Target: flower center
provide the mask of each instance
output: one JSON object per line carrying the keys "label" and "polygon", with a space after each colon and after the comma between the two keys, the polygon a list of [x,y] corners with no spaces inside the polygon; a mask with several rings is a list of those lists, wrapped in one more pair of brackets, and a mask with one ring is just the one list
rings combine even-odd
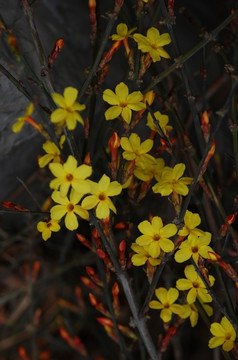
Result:
{"label": "flower center", "polygon": [[72,174],[68,174],[66,175],[66,179],[68,182],[72,182],[73,178],[74,178]]}
{"label": "flower center", "polygon": [[169,303],[165,303],[164,306],[164,308],[168,309],[169,307],[170,309],[170,304]]}
{"label": "flower center", "polygon": [[154,234],[153,239],[154,241],[158,241],[160,239],[160,235],[158,234]]}
{"label": "flower center", "polygon": [[192,252],[193,253],[197,253],[199,249],[198,250],[198,246],[194,246],[194,248],[193,246],[191,250]]}
{"label": "flower center", "polygon": [[125,101],[120,101],[120,107],[125,108],[123,107],[127,107],[128,103]]}
{"label": "flower center", "polygon": [[193,282],[193,287],[195,288],[199,288],[199,283],[197,282]]}
{"label": "flower center", "polygon": [[51,226],[51,222],[49,221],[46,226],[48,227],[46,228],[50,228]]}
{"label": "flower center", "polygon": [[230,340],[231,338],[231,334],[227,333],[225,335],[225,340]]}
{"label": "flower center", "polygon": [[151,43],[150,45],[152,49],[157,50],[158,49],[158,45],[155,43]]}
{"label": "flower center", "polygon": [[68,212],[72,212],[74,209],[74,205],[71,203],[70,202],[67,206],[67,210]]}
{"label": "flower center", "polygon": [[102,201],[106,200],[106,195],[104,193],[100,193],[98,196],[99,200]]}

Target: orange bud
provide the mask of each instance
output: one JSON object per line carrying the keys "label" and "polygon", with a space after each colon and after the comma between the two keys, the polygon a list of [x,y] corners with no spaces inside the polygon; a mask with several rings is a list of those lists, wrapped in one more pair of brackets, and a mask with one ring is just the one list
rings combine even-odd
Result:
{"label": "orange bud", "polygon": [[235,221],[237,214],[238,213],[233,213],[229,215],[226,217],[226,222],[230,225]]}
{"label": "orange bud", "polygon": [[3,207],[13,210],[18,211],[30,211],[30,210],[25,208],[20,205],[15,204],[9,201],[5,201],[3,202],[0,203]]}
{"label": "orange bud", "polygon": [[58,38],[60,39],[57,39],[54,45],[54,47],[48,59],[48,66],[51,67],[52,67],[56,59],[59,54],[59,53],[62,49],[64,45],[64,39],[62,38]]}
{"label": "orange bud", "polygon": [[49,360],[51,357],[52,359],[52,357],[51,353],[47,350],[43,351],[42,351],[39,356],[39,360]]}
{"label": "orange bud", "polygon": [[98,303],[98,302],[95,296],[91,293],[89,293],[89,299],[92,306],[96,307]]}
{"label": "orange bud", "polygon": [[39,261],[35,261],[33,264],[32,269],[32,279],[34,282],[37,278],[40,270],[41,264]]}
{"label": "orange bud", "polygon": [[92,281],[88,278],[83,276],[81,276],[80,279],[83,283],[86,286],[93,291],[97,293],[100,293],[100,288]]}
{"label": "orange bud", "polygon": [[200,179],[206,170],[209,162],[211,158],[214,154],[215,153],[216,143],[214,139],[212,142],[212,144],[210,150],[209,150],[203,165],[199,175],[199,181]]}
{"label": "orange bud", "polygon": [[126,229],[128,226],[126,223],[121,221],[122,222],[117,223],[114,227],[116,228],[114,229],[121,229],[119,230],[123,229]]}
{"label": "orange bud", "polygon": [[101,324],[101,325],[111,327],[112,327],[113,329],[114,325],[111,319],[102,317],[99,317],[95,319]]}
{"label": "orange bud", "polygon": [[93,246],[91,242],[82,235],[77,233],[76,235],[78,239],[82,244],[88,248],[93,251],[95,251]]}
{"label": "orange bud", "polygon": [[19,346],[18,349],[18,353],[22,360],[30,360],[30,358],[29,358],[25,349],[26,348],[24,348],[21,346]]}
{"label": "orange bud", "polygon": [[88,152],[85,157],[84,160],[84,164],[90,166],[91,164],[90,152]]}
{"label": "orange bud", "polygon": [[217,262],[221,260],[221,257],[217,254],[213,252],[208,251],[209,261],[213,262]]}
{"label": "orange bud", "polygon": [[101,281],[99,277],[96,273],[94,269],[92,267],[86,266],[86,268],[85,268],[89,277],[98,285],[101,286],[103,286],[103,282]]}
{"label": "orange bud", "polygon": [[113,296],[118,296],[119,294],[119,287],[117,282],[115,282],[112,288],[112,292]]}
{"label": "orange bud", "polygon": [[113,161],[117,160],[116,159],[117,151],[120,146],[120,139],[117,133],[115,131],[110,138],[108,142],[108,145],[110,149],[112,158]]}
{"label": "orange bud", "polygon": [[76,299],[80,309],[82,309],[80,310],[84,309],[85,305],[84,303],[82,291],[80,287],[78,286],[76,286],[74,290]]}
{"label": "orange bud", "polygon": [[105,53],[102,59],[99,64],[97,71],[97,72],[103,69],[106,64],[111,60],[112,56],[119,48],[122,42],[122,40],[119,40],[114,42],[108,52]]}
{"label": "orange bud", "polygon": [[124,253],[126,249],[126,241],[124,240],[122,240],[119,245],[119,252]]}

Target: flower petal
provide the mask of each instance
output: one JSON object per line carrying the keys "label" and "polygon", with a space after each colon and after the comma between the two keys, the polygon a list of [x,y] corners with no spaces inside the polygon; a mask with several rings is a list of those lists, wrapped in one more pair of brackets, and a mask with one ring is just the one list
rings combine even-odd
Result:
{"label": "flower petal", "polygon": [[65,224],[66,228],[72,231],[77,229],[78,227],[78,221],[76,215],[71,211],[72,212],[68,212],[65,217]]}
{"label": "flower petal", "polygon": [[57,93],[52,93],[51,95],[55,104],[62,108],[65,108],[65,100],[63,96]]}
{"label": "flower petal", "polygon": [[122,111],[122,108],[119,106],[114,106],[110,107],[110,108],[106,110],[105,115],[106,120],[112,120],[116,118],[118,118]]}
{"label": "flower petal", "polygon": [[52,112],[50,117],[51,121],[51,122],[55,123],[60,122],[66,119],[68,113],[67,112],[65,109],[57,109]]}
{"label": "flower petal", "polygon": [[111,105],[119,105],[119,99],[118,97],[112,90],[108,89],[103,92],[103,100],[106,102]]}
{"label": "flower petal", "polygon": [[96,217],[100,219],[104,219],[108,217],[110,215],[110,211],[108,205],[107,206],[106,202],[103,201],[99,202],[99,203],[96,208]]}
{"label": "flower petal", "polygon": [[123,101],[121,102],[126,102],[127,100],[127,99],[129,92],[127,85],[124,83],[122,82],[118,84],[115,89],[115,92],[118,97],[120,102]]}
{"label": "flower petal", "polygon": [[67,87],[66,89],[65,87],[64,93],[65,103],[67,107],[71,107],[75,102],[77,98],[78,94],[78,90],[72,87]]}

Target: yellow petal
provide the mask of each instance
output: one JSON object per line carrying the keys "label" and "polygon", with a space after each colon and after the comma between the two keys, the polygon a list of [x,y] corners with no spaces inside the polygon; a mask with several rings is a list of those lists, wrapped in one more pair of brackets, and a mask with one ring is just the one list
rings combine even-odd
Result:
{"label": "yellow petal", "polygon": [[64,94],[65,102],[67,107],[71,107],[75,102],[77,98],[78,94],[78,90],[72,87],[67,87],[66,89],[65,87]]}
{"label": "yellow petal", "polygon": [[66,228],[72,231],[77,229],[78,227],[78,221],[76,215],[72,212],[68,212],[65,217],[65,224]]}
{"label": "yellow petal", "polygon": [[103,201],[104,202],[99,202],[99,203],[96,208],[96,217],[100,219],[104,219],[106,218],[110,215],[110,211],[108,205]]}
{"label": "yellow petal", "polygon": [[112,90],[108,89],[106,89],[103,93],[103,100],[109,104],[112,105],[119,105],[119,101],[118,97]]}
{"label": "yellow petal", "polygon": [[127,97],[129,92],[127,85],[124,83],[122,82],[118,84],[115,89],[115,92],[118,97],[120,101],[125,102],[127,101]]}
{"label": "yellow petal", "polygon": [[51,117],[50,115],[51,122],[55,123],[60,122],[66,119],[67,115],[67,111],[64,109],[56,109],[56,110],[52,112]]}
{"label": "yellow petal", "polygon": [[66,104],[65,105],[65,100],[63,96],[57,93],[52,93],[52,97],[54,102],[55,102],[55,104],[62,108],[65,108]]}
{"label": "yellow petal", "polygon": [[106,110],[105,115],[106,120],[112,120],[120,116],[121,112],[122,112],[122,108],[119,106],[114,106],[110,107],[110,108]]}

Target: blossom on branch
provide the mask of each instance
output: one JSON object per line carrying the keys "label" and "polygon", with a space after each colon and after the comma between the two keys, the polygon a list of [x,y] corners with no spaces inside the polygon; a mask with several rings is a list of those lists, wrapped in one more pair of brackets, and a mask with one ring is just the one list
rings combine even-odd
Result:
{"label": "blossom on branch", "polygon": [[160,34],[159,30],[154,27],[152,27],[147,30],[147,34],[148,35],[144,36],[141,34],[137,33],[133,35],[134,40],[137,42],[139,50],[140,50],[144,53],[148,53],[152,59],[153,63],[161,60],[161,57],[169,59],[170,55],[163,49],[163,47],[171,42],[171,38],[169,34],[168,33]]}
{"label": "blossom on branch", "polygon": [[145,108],[147,106],[142,102],[143,96],[140,91],[136,91],[129,94],[129,90],[126,84],[122,82],[117,85],[115,89],[115,94],[111,89],[106,89],[103,93],[103,100],[113,106],[106,110],[105,115],[106,120],[112,120],[119,117],[120,115],[127,124],[130,124],[132,115],[132,111],[139,111]]}
{"label": "blossom on branch", "polygon": [[184,313],[184,309],[182,305],[176,304],[175,303],[179,295],[179,291],[175,288],[171,288],[168,290],[162,287],[159,288],[155,290],[155,294],[159,301],[155,300],[150,301],[149,306],[149,307],[153,309],[157,309],[161,310],[160,316],[163,321],[165,322],[169,322],[172,318],[172,314],[174,313],[180,316]]}
{"label": "blossom on branch", "polygon": [[175,254],[174,259],[175,257],[176,262],[181,263],[186,261],[192,257],[196,264],[198,264],[199,255],[200,256],[206,259],[209,259],[209,253],[214,253],[213,249],[209,246],[208,245],[210,244],[211,240],[211,233],[207,232],[206,231],[204,236],[200,236],[190,235],[188,237],[185,241],[183,241],[178,250]]}
{"label": "blossom on branch", "polygon": [[52,220],[60,221],[65,215],[65,224],[66,228],[72,231],[78,229],[78,220],[76,215],[80,216],[83,219],[88,220],[89,216],[88,211],[83,208],[78,204],[80,201],[83,195],[79,193],[72,189],[69,198],[66,196],[63,197],[59,191],[54,191],[52,194],[52,198],[58,205],[53,206],[50,211]]}
{"label": "blossom on branch", "polygon": [[179,229],[178,235],[184,237],[190,235],[201,236],[205,235],[205,232],[202,230],[197,228],[198,225],[200,225],[201,221],[199,214],[190,212],[191,211],[187,210],[184,217],[184,225],[182,229],[180,231]]}
{"label": "blossom on branch", "polygon": [[38,222],[37,226],[37,230],[42,233],[42,237],[45,241],[49,239],[51,237],[51,233],[53,232],[57,232],[60,230],[60,226],[58,223],[58,221],[51,219],[48,220],[44,222],[42,221]]}
{"label": "blossom on branch", "polygon": [[98,183],[90,181],[90,188],[91,186],[90,194],[83,199],[82,203],[82,207],[88,210],[92,209],[96,207],[96,217],[100,219],[106,219],[110,214],[110,209],[115,213],[117,213],[115,206],[110,198],[110,197],[115,196],[120,194],[122,190],[122,186],[116,181],[110,182],[110,178],[104,174],[101,178]]}
{"label": "blossom on branch", "polygon": [[208,346],[212,349],[214,348],[222,345],[222,349],[227,352],[231,351],[235,345],[236,333],[234,328],[228,319],[224,316],[221,320],[221,322],[220,323],[216,322],[212,323],[210,327],[210,330],[213,336],[209,341]]}
{"label": "blossom on branch", "polygon": [[[187,296],[187,303],[190,304],[195,303],[197,297],[201,303],[205,303],[210,302],[212,301],[212,297],[209,294],[204,283],[197,272],[196,271],[193,265],[187,265],[185,268],[184,272],[186,277],[186,279],[178,279],[176,283],[176,285],[177,289],[182,291],[189,290]],[[211,275],[209,275],[209,281],[212,287],[215,281],[215,278]]]}
{"label": "blossom on branch", "polygon": [[174,168],[166,167],[163,169],[162,174],[157,184],[155,184],[152,188],[153,192],[156,193],[160,193],[162,197],[163,196],[167,196],[171,194],[172,192],[181,195],[186,196],[188,193],[188,189],[187,185],[190,184],[193,180],[193,178],[189,177],[182,177],[183,174],[185,170],[185,165],[181,163],[176,165],[175,166]]}
{"label": "blossom on branch", "polygon": [[62,196],[66,196],[70,187],[70,186],[78,192],[82,194],[86,194],[90,191],[90,187],[89,183],[86,179],[92,174],[92,167],[84,164],[78,166],[77,160],[70,154],[67,160],[64,164],[52,163],[49,165],[49,169],[56,178],[50,182],[50,187],[55,190],[60,189]]}
{"label": "blossom on branch", "polygon": [[51,115],[51,121],[54,123],[59,123],[63,125],[66,125],[69,130],[74,130],[76,127],[77,121],[84,125],[84,121],[79,113],[79,111],[85,110],[86,106],[75,101],[77,100],[78,94],[78,90],[72,87],[67,87],[64,91],[63,96],[57,93],[52,93],[52,97],[54,102],[60,108],[53,111]]}
{"label": "blossom on branch", "polygon": [[174,243],[168,238],[176,234],[177,228],[175,224],[168,224],[164,226],[162,221],[160,217],[156,216],[151,219],[151,222],[146,220],[142,222],[138,225],[138,228],[143,235],[139,236],[136,240],[136,243],[141,246],[147,246],[146,250],[152,258],[156,258],[160,255],[161,249],[167,253],[173,251],[174,247]]}

